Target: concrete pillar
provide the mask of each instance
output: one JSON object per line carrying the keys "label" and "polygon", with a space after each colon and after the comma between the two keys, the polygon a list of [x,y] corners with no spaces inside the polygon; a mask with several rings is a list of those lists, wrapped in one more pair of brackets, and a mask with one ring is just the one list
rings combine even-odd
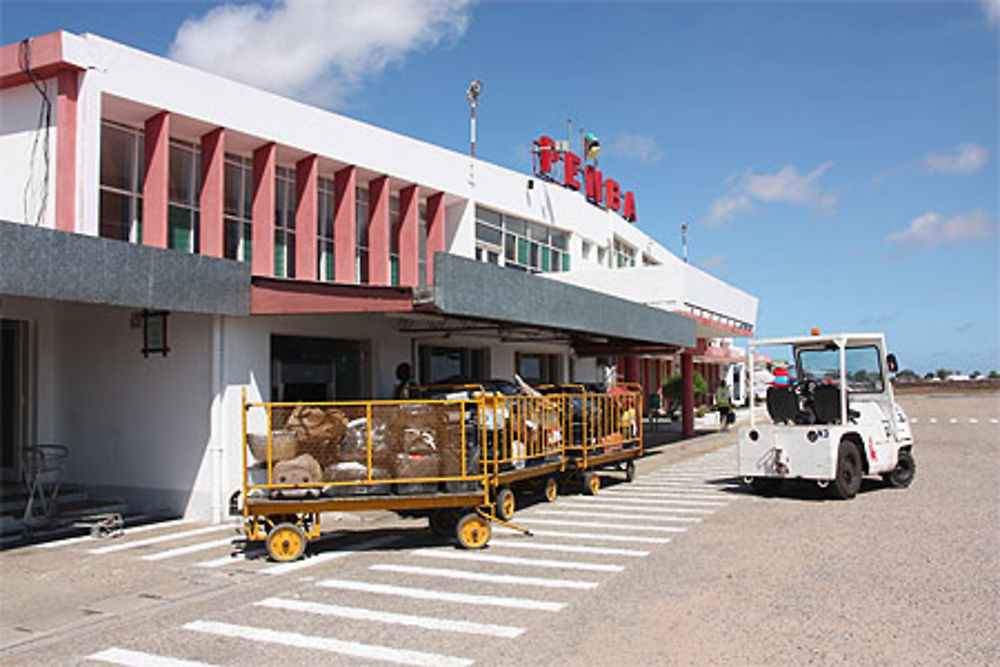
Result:
{"label": "concrete pillar", "polygon": [[224,154],[225,132],[224,128],[218,128],[201,136],[201,191],[199,195],[199,217],[200,223],[199,240],[200,254],[213,257],[222,257],[224,250],[224,207],[225,185],[225,163]]}
{"label": "concrete pillar", "polygon": [[356,167],[348,166],[336,173],[334,178],[335,202],[334,220],[335,270],[335,282],[350,284],[356,283],[356,250],[357,240],[355,219],[356,215]]}
{"label": "concrete pillar", "polygon": [[419,203],[418,189],[416,185],[412,185],[400,190],[400,226],[399,230],[400,278],[400,285],[413,287],[419,285]]}
{"label": "concrete pillar", "polygon": [[78,101],[79,91],[79,73],[75,70],[59,72],[57,85],[56,120],[57,124],[55,229],[65,231],[76,231],[76,173]]}
{"label": "concrete pillar", "polygon": [[390,285],[390,264],[389,260],[390,240],[389,203],[389,181],[388,176],[381,176],[370,181],[368,185],[369,203],[368,239],[369,243],[369,283],[375,285]]}
{"label": "concrete pillar", "polygon": [[296,162],[295,264],[297,280],[314,281],[318,279],[317,264],[317,219],[318,197],[318,156],[310,155]]}
{"label": "concrete pillar", "polygon": [[690,437],[694,435],[694,394],[693,379],[694,373],[693,352],[689,351],[684,351],[681,355],[682,399],[682,435],[685,437]]}
{"label": "concrete pillar", "polygon": [[162,248],[166,248],[168,243],[169,140],[170,113],[163,111],[146,120],[144,129],[145,165],[144,163],[142,241],[144,245]]}
{"label": "concrete pillar", "polygon": [[252,238],[252,274],[267,277],[274,277],[274,239],[276,150],[276,146],[273,142],[255,149],[253,156]]}
{"label": "concrete pillar", "polygon": [[434,257],[436,253],[445,251],[445,216],[444,193],[438,193],[427,197],[427,256],[426,279],[427,285],[434,285]]}

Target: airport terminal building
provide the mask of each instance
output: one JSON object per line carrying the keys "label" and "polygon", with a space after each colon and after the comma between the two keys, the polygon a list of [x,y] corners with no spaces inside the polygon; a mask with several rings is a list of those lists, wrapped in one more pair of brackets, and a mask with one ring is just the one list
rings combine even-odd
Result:
{"label": "airport terminal building", "polygon": [[[2,322],[2,463],[5,482],[20,478],[24,449],[47,442],[68,448],[66,480],[126,499],[134,510],[221,519],[229,494],[240,485],[241,389],[262,400],[332,400],[392,396],[397,365],[409,362],[420,384],[521,376],[533,383],[622,380],[644,383],[648,395],[672,372],[700,370],[712,382],[733,359],[719,340],[753,335],[758,299],[680,260],[642,230],[639,222],[657,215],[583,159],[539,137],[534,172],[519,173],[87,34],[58,32],[0,47],[0,318]],[[685,406],[685,428],[691,430],[691,399]]]}

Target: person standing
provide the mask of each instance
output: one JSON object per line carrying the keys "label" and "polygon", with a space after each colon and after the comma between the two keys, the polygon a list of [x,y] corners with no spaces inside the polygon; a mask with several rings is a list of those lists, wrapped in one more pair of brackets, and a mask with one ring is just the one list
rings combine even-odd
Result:
{"label": "person standing", "polygon": [[716,392],[716,405],[719,411],[721,430],[727,430],[730,423],[730,414],[731,410],[730,403],[730,392],[725,379],[718,386]]}
{"label": "person standing", "polygon": [[394,400],[406,400],[410,398],[410,389],[413,384],[411,367],[409,363],[404,362],[397,365],[395,372],[397,383],[394,389],[393,396]]}

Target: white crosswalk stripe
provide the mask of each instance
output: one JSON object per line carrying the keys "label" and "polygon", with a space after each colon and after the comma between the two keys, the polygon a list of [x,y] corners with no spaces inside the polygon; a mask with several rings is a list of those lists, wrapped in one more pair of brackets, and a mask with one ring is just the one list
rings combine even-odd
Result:
{"label": "white crosswalk stripe", "polygon": [[612,496],[622,495],[633,496],[639,498],[658,498],[681,499],[708,500],[720,500],[720,498],[728,498],[728,496],[720,496],[720,492],[715,494],[691,492],[650,492],[642,490],[637,490],[627,489],[620,491],[613,489],[607,489],[605,493]]}
{"label": "white crosswalk stripe", "polygon": [[592,581],[531,577],[474,572],[463,570],[387,564],[373,564],[368,568],[375,571],[391,572],[401,574],[410,574],[459,580],[478,581],[496,584],[504,584],[530,586],[546,588],[591,589],[598,587],[598,583]]}
{"label": "white crosswalk stripe", "polygon": [[298,649],[309,648],[359,658],[385,661],[400,664],[433,667],[466,667],[474,662],[470,659],[362,643],[298,633],[272,630],[268,628],[209,621],[195,621],[182,626],[187,630],[236,639],[288,646]]}
{"label": "white crosswalk stripe", "polygon": [[581,498],[587,498],[586,502],[599,503],[603,502],[624,503],[632,503],[640,505],[683,505],[699,507],[713,507],[717,508],[726,506],[729,502],[728,498],[711,501],[706,500],[677,498],[668,499],[646,498],[639,496],[620,494],[615,494],[614,496],[606,495],[589,497],[587,496],[581,496]]}
{"label": "white crosswalk stripe", "polygon": [[524,633],[525,628],[509,626],[450,619],[397,613],[299,600],[272,597],[256,602],[255,606],[295,611],[340,618],[414,627],[434,631],[442,631],[505,638],[515,638]]}
{"label": "white crosswalk stripe", "polygon": [[112,647],[87,656],[86,660],[98,661],[133,667],[212,667],[211,663],[185,660],[161,656],[143,652]]}
{"label": "white crosswalk stripe", "polygon": [[[196,521],[188,519],[177,519],[168,521],[154,523],[131,527],[127,527],[123,529],[123,536],[130,536],[154,530],[176,527],[176,526],[193,524]],[[94,538],[88,534],[81,536],[34,545],[34,548],[45,549],[49,549],[71,545],[87,541],[94,541]]]}
{"label": "white crosswalk stripe", "polygon": [[301,560],[286,563],[282,563],[259,570],[260,574],[275,575],[283,575],[319,565],[330,561],[346,557],[357,552],[379,548],[402,538],[397,535],[380,536],[361,543],[348,546],[341,550],[329,551]]}
{"label": "white crosswalk stripe", "polygon": [[599,563],[568,561],[568,560],[557,561],[542,559],[501,556],[477,552],[434,549],[419,549],[412,552],[413,555],[431,558],[436,558],[448,560],[459,560],[473,562],[493,563],[556,569],[571,569],[604,572],[620,572],[624,570],[622,566]]}
{"label": "white crosswalk stripe", "polygon": [[576,553],[592,555],[611,555],[635,557],[644,557],[649,555],[650,551],[608,547],[601,547],[542,542],[538,541],[534,538],[513,538],[509,539],[493,536],[490,541],[490,547],[551,551],[569,553]]}
{"label": "white crosswalk stripe", "polygon": [[[558,531],[543,529],[532,529],[532,534],[547,537],[555,537],[579,540],[591,540],[621,542],[631,542],[653,544],[667,544],[671,542],[670,538],[600,533],[593,533],[574,531]],[[493,529],[497,532],[512,534],[521,534],[516,530],[500,526]]]}
{"label": "white crosswalk stripe", "polygon": [[220,546],[229,545],[232,543],[232,538],[226,538],[219,540],[215,540],[171,549],[153,554],[142,556],[142,560],[154,561],[158,561],[209,549],[216,548]]}
{"label": "white crosswalk stripe", "polygon": [[213,532],[232,531],[233,525],[214,525],[181,532],[147,538],[130,542],[118,543],[112,545],[88,550],[88,553],[93,554],[101,555],[114,552],[177,540]]}
{"label": "white crosswalk stripe", "polygon": [[588,512],[581,511],[547,510],[541,509],[532,511],[532,515],[555,516],[564,516],[588,518],[600,518],[651,521],[680,522],[695,523],[700,522],[704,519],[700,517],[666,515],[660,516],[638,516],[634,514],[630,514],[611,512],[590,511]]}
{"label": "white crosswalk stripe", "polygon": [[677,514],[686,514],[709,515],[714,514],[717,510],[713,509],[669,506],[665,507],[654,506],[650,507],[637,504],[615,504],[613,500],[609,501],[605,497],[604,502],[599,503],[585,500],[565,500],[559,503],[559,507],[586,509],[610,510],[626,510],[630,512],[652,514],[662,514],[666,513]]}
{"label": "white crosswalk stripe", "polygon": [[353,580],[327,579],[316,583],[321,587],[373,594],[424,600],[431,600],[481,606],[490,606],[516,609],[554,612],[566,608],[566,603],[502,596],[456,593],[444,591],[365,582]]}
{"label": "white crosswalk stripe", "polygon": [[555,519],[537,519],[533,517],[523,517],[519,520],[529,527],[533,525],[576,526],[587,528],[603,528],[617,530],[621,530],[651,532],[665,532],[674,533],[687,531],[687,527],[671,526],[643,526],[629,525],[625,526],[619,523],[613,523],[569,520]]}

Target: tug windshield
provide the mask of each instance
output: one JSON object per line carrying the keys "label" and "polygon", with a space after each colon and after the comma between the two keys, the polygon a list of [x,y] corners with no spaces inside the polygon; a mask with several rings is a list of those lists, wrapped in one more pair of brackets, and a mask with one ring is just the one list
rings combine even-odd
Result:
{"label": "tug windshield", "polygon": [[[848,347],[845,352],[847,385],[849,391],[859,393],[881,393],[884,389],[881,361],[878,348],[874,346],[860,346],[858,347]],[[838,349],[800,349],[797,354],[801,378],[813,379],[816,383],[839,385],[840,369]]]}

